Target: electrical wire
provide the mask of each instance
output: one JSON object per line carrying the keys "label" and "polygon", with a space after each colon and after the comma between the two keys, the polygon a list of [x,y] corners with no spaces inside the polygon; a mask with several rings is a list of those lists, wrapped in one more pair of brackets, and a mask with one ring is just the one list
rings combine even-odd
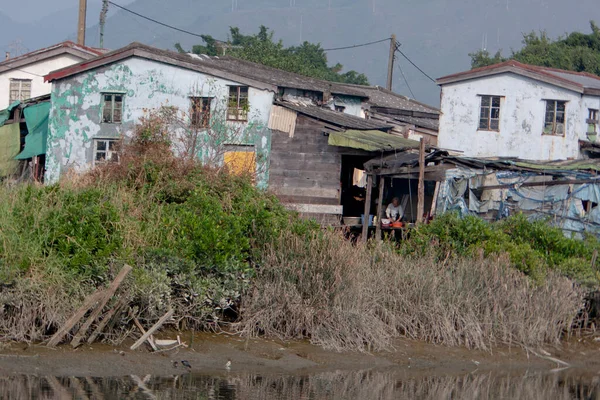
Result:
{"label": "electrical wire", "polygon": [[193,36],[202,38],[203,35],[191,32],[159,21],[149,17],[143,15],[108,0],[108,3],[120,9],[142,18],[160,25],[180,32],[188,34]]}
{"label": "electrical wire", "polygon": [[413,99],[416,99],[416,97],[414,94],[414,93],[411,88],[400,64],[398,62],[397,65],[406,84],[411,94]]}
{"label": "electrical wire", "polygon": [[397,51],[407,60],[418,70],[425,76],[429,79],[434,83],[436,83],[436,80],[434,79],[426,73],[419,67],[398,48]]}
{"label": "electrical wire", "polygon": [[391,40],[391,38],[386,38],[380,40],[366,43],[336,48],[324,49],[324,51],[333,51],[349,49],[367,46],[380,43]]}

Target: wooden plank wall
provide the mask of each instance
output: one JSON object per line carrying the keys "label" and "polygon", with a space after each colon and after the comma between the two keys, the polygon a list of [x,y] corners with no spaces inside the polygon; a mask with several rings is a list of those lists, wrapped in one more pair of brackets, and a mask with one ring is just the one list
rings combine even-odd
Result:
{"label": "wooden plank wall", "polygon": [[323,123],[302,115],[298,115],[294,136],[290,138],[288,133],[273,130],[272,137],[269,188],[285,203],[332,205],[340,205],[341,148],[328,145],[328,137],[323,134]]}

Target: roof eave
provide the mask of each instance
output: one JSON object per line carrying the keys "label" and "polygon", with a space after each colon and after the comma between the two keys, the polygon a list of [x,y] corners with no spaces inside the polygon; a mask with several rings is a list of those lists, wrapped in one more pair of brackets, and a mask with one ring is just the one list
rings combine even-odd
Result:
{"label": "roof eave", "polygon": [[534,72],[511,66],[503,66],[496,69],[481,71],[473,71],[475,72],[459,75],[453,75],[441,78],[435,81],[440,86],[456,83],[460,83],[465,81],[484,78],[507,73],[512,73],[517,75],[526,77],[579,93],[583,95],[584,91],[583,86],[560,78],[554,77],[549,74],[543,74]]}

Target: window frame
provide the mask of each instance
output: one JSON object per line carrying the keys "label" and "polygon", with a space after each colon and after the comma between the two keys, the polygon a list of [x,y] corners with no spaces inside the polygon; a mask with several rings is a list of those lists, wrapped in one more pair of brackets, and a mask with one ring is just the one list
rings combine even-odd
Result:
{"label": "window frame", "polygon": [[[125,97],[125,92],[111,91],[101,92],[101,100],[102,104],[101,111],[101,124],[122,124],[123,120],[123,116]],[[121,97],[120,115],[120,119],[116,123],[114,116],[116,99],[117,95]],[[106,102],[107,104],[106,96],[111,96],[111,102],[110,121],[106,121],[105,118]]]}
{"label": "window frame", "polygon": [[[492,95],[477,95],[480,99],[478,119],[477,126],[477,131],[488,132],[500,132],[500,125],[502,105],[504,96]],[[493,110],[497,110],[497,118],[492,118]],[[492,128],[492,121],[497,121],[497,128]],[[498,106],[494,106],[494,99],[498,99]],[[489,99],[488,105],[484,105],[484,99]],[[486,127],[482,127],[482,121],[487,121]],[[483,113],[484,109],[487,109],[485,116],[485,119]]]}
{"label": "window frame", "polygon": [[[205,129],[210,128],[212,108],[212,102],[214,97],[200,96],[190,96],[190,126],[196,129]],[[200,118],[196,118],[197,106],[196,101],[200,101]],[[197,119],[202,120],[198,123]]]}
{"label": "window frame", "polygon": [[[586,122],[588,126],[587,134],[597,134],[598,130],[600,110],[591,108],[588,108],[588,117],[586,120]],[[594,132],[590,132],[590,127],[593,131]]]}
{"label": "window frame", "polygon": [[[120,163],[120,154],[118,148],[110,150],[113,145],[118,145],[121,139],[115,138],[94,138],[93,141],[94,142],[93,149],[93,166],[102,165],[110,163]],[[97,153],[101,153],[105,154],[104,159],[100,160],[97,159]],[[99,143],[105,143],[105,149],[99,149]],[[112,154],[116,155],[117,160],[112,160]]]}
{"label": "window frame", "polygon": [[[249,98],[249,86],[230,85],[229,88],[227,104],[227,120],[237,122],[247,122],[250,105]],[[235,96],[235,100],[236,101],[232,102],[232,91],[236,90]],[[242,92],[245,91],[245,97],[242,97]],[[231,104],[235,103],[235,105]]]}
{"label": "window frame", "polygon": [[[29,99],[32,97],[32,84],[33,80],[31,79],[14,78],[10,78],[9,83],[9,105],[17,101],[21,101]],[[28,82],[29,86],[29,93],[27,97],[23,97],[23,84]],[[14,83],[18,83],[17,98],[12,98],[12,92],[16,90],[12,88]]]}
{"label": "window frame", "polygon": [[[543,128],[542,135],[553,136],[566,136],[566,132],[567,116],[566,112],[568,101],[564,100],[548,99],[544,99],[545,106],[544,117],[544,124]],[[554,103],[554,107],[552,113],[553,116],[552,121],[552,130],[550,131],[547,130],[548,120],[548,115],[549,111],[548,107],[550,103]],[[562,123],[557,123],[557,114],[559,114],[558,107],[561,102],[564,106],[562,111],[563,117]],[[557,133],[558,124],[563,124],[563,133]]]}

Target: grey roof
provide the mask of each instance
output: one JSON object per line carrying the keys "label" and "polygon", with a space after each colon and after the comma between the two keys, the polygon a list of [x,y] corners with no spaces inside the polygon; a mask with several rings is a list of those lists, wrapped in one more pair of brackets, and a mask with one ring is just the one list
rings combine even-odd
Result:
{"label": "grey roof", "polygon": [[46,76],[46,80],[50,81],[63,78],[106,65],[131,57],[138,57],[152,60],[221,77],[260,88],[268,88],[272,90],[279,88],[294,88],[304,90],[342,94],[367,98],[363,91],[329,82],[316,79],[247,61],[230,57],[226,57],[186,54],[156,48],[139,43],[133,43],[125,47],[103,55],[91,60],[52,72]]}
{"label": "grey roof", "polygon": [[367,86],[344,84],[336,84],[339,86],[343,86],[357,90],[362,92],[365,96],[369,98],[368,103],[374,107],[391,108],[401,110],[439,115],[440,111],[439,109],[422,103],[379,86]]}
{"label": "grey roof", "polygon": [[437,131],[439,128],[439,119],[431,118],[425,118],[406,116],[396,115],[392,117],[399,122],[406,123],[420,127]]}
{"label": "grey roof", "polygon": [[543,69],[547,72],[560,78],[572,81],[586,88],[595,89],[600,89],[600,77],[595,77],[590,75],[577,73],[572,73],[568,71],[562,71],[551,69]]}
{"label": "grey roof", "polygon": [[351,115],[315,106],[309,105],[309,106],[293,104],[288,102],[274,102],[278,105],[311,117],[343,128],[359,130],[386,130],[391,128],[391,125],[368,120]]}

